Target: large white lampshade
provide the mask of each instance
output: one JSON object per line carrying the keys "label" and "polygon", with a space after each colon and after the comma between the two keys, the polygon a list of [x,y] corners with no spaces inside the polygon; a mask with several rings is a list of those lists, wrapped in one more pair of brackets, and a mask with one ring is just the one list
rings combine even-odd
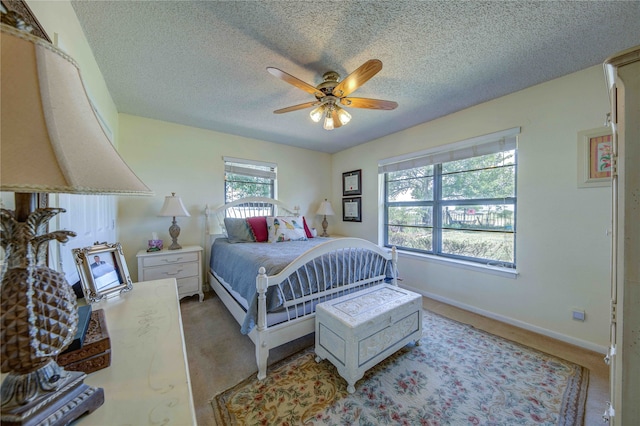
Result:
{"label": "large white lampshade", "polygon": [[44,40],[2,24],[1,51],[2,68],[1,81],[1,160],[0,181],[2,191],[23,192],[53,192],[91,194],[152,194],[151,190],[137,177],[122,159],[105,134],[88,99],[77,64],[66,54]]}

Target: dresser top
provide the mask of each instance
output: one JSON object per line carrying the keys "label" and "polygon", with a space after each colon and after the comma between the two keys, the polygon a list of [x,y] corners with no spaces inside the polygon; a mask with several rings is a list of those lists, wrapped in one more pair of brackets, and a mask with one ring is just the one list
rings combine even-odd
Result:
{"label": "dresser top", "polygon": [[104,388],[105,402],[91,414],[80,418],[78,423],[84,425],[156,425],[160,424],[183,425],[196,425],[191,388],[175,278],[134,283],[131,291],[110,299],[93,303],[93,309],[103,309],[111,342],[111,366],[87,375],[85,381],[88,385]]}

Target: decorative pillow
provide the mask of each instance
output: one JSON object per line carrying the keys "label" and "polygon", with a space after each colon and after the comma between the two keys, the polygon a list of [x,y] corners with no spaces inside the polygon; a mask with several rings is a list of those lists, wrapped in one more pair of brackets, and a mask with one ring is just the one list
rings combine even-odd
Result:
{"label": "decorative pillow", "polygon": [[307,238],[313,238],[314,236],[312,232],[308,226],[306,220],[306,219],[303,215],[303,224],[304,228]]}
{"label": "decorative pillow", "polygon": [[268,241],[268,232],[267,225],[266,216],[259,217],[250,217],[246,219],[247,222],[252,232],[254,238],[256,242],[264,242]]}
{"label": "decorative pillow", "polygon": [[282,242],[287,241],[308,240],[303,225],[302,220],[298,217],[277,216],[277,217],[266,217],[268,232],[268,242]]}
{"label": "decorative pillow", "polygon": [[224,218],[224,222],[229,242],[232,243],[254,242],[256,241],[247,222],[246,218]]}

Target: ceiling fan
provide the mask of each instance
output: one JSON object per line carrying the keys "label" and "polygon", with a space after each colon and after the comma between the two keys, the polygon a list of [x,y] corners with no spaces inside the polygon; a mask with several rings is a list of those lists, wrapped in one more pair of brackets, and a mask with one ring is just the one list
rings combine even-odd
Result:
{"label": "ceiling fan", "polygon": [[279,69],[272,67],[267,67],[268,71],[276,77],[315,96],[316,100],[280,109],[274,111],[275,115],[316,106],[310,113],[310,117],[315,123],[324,118],[323,129],[330,130],[343,126],[351,120],[351,115],[339,105],[357,108],[392,110],[398,106],[397,102],[376,99],[347,97],[382,69],[382,62],[377,59],[370,59],[340,82],[340,75],[334,71],[328,71],[323,76],[323,82],[315,87]]}

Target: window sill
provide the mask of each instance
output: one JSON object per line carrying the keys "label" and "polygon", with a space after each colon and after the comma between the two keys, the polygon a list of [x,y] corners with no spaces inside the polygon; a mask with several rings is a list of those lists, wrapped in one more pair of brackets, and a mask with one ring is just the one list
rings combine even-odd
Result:
{"label": "window sill", "polygon": [[410,252],[397,249],[399,257],[404,257],[430,261],[431,262],[460,268],[499,276],[514,279],[516,279],[519,274],[517,270],[487,265],[483,265],[478,263],[454,259],[447,258],[425,254]]}

